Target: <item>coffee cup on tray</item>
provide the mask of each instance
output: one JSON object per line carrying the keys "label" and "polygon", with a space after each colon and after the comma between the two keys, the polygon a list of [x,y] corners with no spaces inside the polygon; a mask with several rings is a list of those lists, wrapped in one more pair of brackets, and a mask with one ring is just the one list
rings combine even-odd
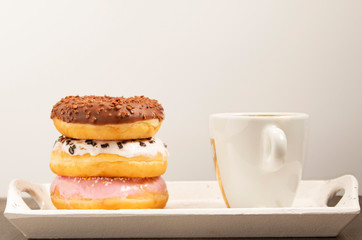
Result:
{"label": "coffee cup on tray", "polygon": [[302,168],[306,153],[306,142],[308,115],[303,113],[220,113],[211,115],[209,124],[211,141],[217,178],[227,207],[291,207],[299,184],[301,180]]}

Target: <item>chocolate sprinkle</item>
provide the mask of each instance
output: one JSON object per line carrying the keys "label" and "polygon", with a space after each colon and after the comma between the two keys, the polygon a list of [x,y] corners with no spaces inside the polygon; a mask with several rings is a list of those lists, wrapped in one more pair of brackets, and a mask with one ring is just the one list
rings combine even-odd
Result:
{"label": "chocolate sprinkle", "polygon": [[143,142],[139,142],[140,146],[142,147],[146,147],[146,144]]}
{"label": "chocolate sprinkle", "polygon": [[164,142],[164,147],[167,148],[167,146]]}
{"label": "chocolate sprinkle", "polygon": [[97,143],[90,139],[87,139],[86,141],[85,139],[85,143],[89,144],[87,145],[92,145],[93,147],[97,145]]}
{"label": "chocolate sprinkle", "polygon": [[121,142],[117,142],[118,148],[121,149],[123,148],[123,144]]}
{"label": "chocolate sprinkle", "polygon": [[69,147],[69,152],[72,156],[74,153],[74,149],[71,147]]}
{"label": "chocolate sprinkle", "polygon": [[101,144],[102,149],[103,148],[105,148],[109,147],[109,144],[108,143],[104,143],[106,144]]}
{"label": "chocolate sprinkle", "polygon": [[[161,104],[159,104],[157,100],[152,99],[142,96],[137,96],[128,98],[120,97],[98,96],[67,96],[54,105],[51,114],[52,119],[56,118],[68,123],[85,123],[98,125],[130,123],[142,120],[157,119],[161,121],[164,119],[164,110]],[[74,117],[75,113],[78,117]]]}
{"label": "chocolate sprinkle", "polygon": [[155,142],[153,139],[148,142],[151,144],[155,143]]}

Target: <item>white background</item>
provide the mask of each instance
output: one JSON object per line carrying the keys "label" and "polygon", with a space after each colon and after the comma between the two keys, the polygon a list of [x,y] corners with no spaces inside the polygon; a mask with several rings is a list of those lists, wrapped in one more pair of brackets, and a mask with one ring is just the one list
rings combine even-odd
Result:
{"label": "white background", "polygon": [[1,169],[0,178],[0,196],[5,196],[8,184],[12,178],[21,178],[36,182],[49,182],[56,176],[49,170],[49,156],[54,142],[59,135],[49,118],[52,107],[62,96],[90,94],[120,96],[145,95],[159,100],[165,108],[166,118],[157,136],[168,144],[170,153],[169,165],[165,178],[169,180],[211,180],[215,179],[208,132],[208,114],[218,112],[271,111],[305,112],[311,115],[310,124],[308,158],[305,163],[303,177],[307,179],[326,179],[349,173],[355,175],[362,183],[362,1],[322,1],[318,0],[286,1],[220,1],[56,1],[6,1],[0,2],[0,124]]}

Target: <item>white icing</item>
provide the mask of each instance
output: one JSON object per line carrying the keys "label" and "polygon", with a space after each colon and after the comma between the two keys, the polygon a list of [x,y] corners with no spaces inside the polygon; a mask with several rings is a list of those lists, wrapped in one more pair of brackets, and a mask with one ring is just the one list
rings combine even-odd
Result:
{"label": "white icing", "polygon": [[[72,156],[88,154],[95,156],[102,153],[113,154],[125,157],[130,158],[137,156],[154,156],[160,153],[164,156],[168,156],[168,151],[164,144],[159,138],[148,139],[131,141],[109,141],[91,140],[94,144],[90,144],[86,142],[90,140],[70,139],[66,139],[64,142],[56,141],[53,150],[59,150],[64,152]],[[103,144],[108,144],[108,146],[103,148],[100,146]],[[121,148],[117,145],[121,143],[122,147]],[[73,145],[75,148],[73,146],[73,152],[71,149]]]}

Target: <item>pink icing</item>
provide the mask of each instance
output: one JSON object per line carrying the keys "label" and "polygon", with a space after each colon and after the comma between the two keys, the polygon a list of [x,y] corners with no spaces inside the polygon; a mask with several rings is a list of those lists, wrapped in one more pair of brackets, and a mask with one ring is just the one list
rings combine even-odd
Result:
{"label": "pink icing", "polygon": [[65,198],[73,197],[73,198],[96,199],[100,199],[116,197],[125,198],[129,196],[133,196],[140,195],[144,193],[164,193],[167,189],[166,184],[162,177],[144,178],[119,178],[97,177],[71,177],[57,176],[52,183],[51,188],[51,193],[57,188],[61,196]]}

